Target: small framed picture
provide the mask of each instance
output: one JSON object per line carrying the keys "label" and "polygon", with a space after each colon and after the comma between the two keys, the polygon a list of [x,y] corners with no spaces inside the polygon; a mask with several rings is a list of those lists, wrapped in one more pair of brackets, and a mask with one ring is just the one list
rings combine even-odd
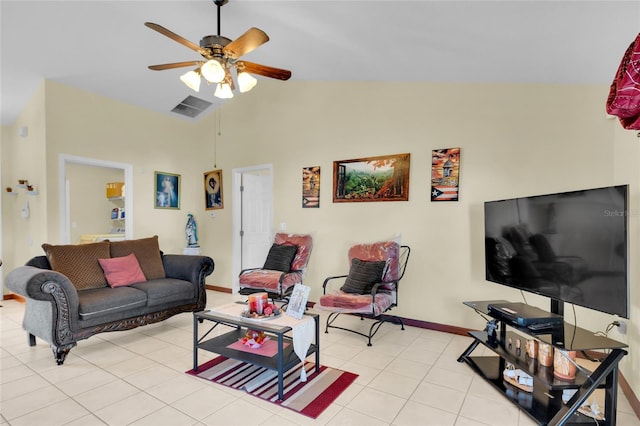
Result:
{"label": "small framed picture", "polygon": [[431,201],[458,201],[459,197],[460,156],[460,148],[450,148],[446,149],[437,149],[432,151]]}
{"label": "small framed picture", "polygon": [[206,210],[223,209],[222,180],[222,170],[214,170],[204,173],[204,184],[205,206]]}
{"label": "small framed picture", "polygon": [[301,319],[305,311],[309,294],[310,294],[310,287],[300,284],[295,284],[291,297],[286,309],[286,314],[291,317],[298,319]]}
{"label": "small framed picture", "polygon": [[180,175],[155,171],[155,194],[154,207],[160,209],[180,209]]}
{"label": "small framed picture", "polygon": [[320,166],[316,166],[314,167],[304,167],[302,175],[303,176],[302,183],[302,208],[320,208],[319,198],[320,190]]}

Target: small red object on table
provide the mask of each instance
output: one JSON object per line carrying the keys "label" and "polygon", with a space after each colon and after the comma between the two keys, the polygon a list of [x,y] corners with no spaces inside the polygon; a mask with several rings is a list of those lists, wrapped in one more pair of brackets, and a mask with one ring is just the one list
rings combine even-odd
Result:
{"label": "small red object on table", "polygon": [[257,313],[262,316],[263,312],[263,308],[268,304],[268,293],[264,292],[256,293],[248,295],[248,304],[250,313]]}

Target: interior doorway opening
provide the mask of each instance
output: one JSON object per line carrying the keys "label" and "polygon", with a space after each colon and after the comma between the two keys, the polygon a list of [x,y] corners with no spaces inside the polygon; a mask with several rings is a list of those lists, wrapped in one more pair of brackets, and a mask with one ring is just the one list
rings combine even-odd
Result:
{"label": "interior doorway opening", "polygon": [[[72,243],[71,234],[72,225],[71,218],[71,203],[72,195],[70,192],[70,184],[68,178],[69,168],[78,165],[103,168],[116,169],[123,171],[124,191],[123,208],[125,213],[122,221],[125,231],[123,236],[127,239],[133,239],[133,167],[131,164],[115,162],[83,157],[61,154],[59,158],[60,218],[60,238],[62,244],[68,244]],[[97,191],[105,191],[105,187],[101,188],[96,188]],[[101,193],[106,199],[106,192]]]}

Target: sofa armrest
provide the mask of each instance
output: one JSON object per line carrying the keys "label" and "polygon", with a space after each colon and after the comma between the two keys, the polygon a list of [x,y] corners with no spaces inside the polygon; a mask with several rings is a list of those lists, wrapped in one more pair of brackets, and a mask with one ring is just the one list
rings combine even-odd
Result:
{"label": "sofa armrest", "polygon": [[[30,266],[22,266],[13,270],[6,276],[5,283],[8,289],[27,299],[28,312],[25,312],[25,321],[24,325],[33,324],[40,330],[48,330],[45,335],[50,335],[51,343],[57,346],[68,344],[74,341],[72,334],[74,330],[78,330],[79,302],[77,290],[65,275],[55,271],[45,270]],[[27,330],[31,333],[42,337],[43,335],[27,326]]]}
{"label": "sofa armrest", "polygon": [[165,273],[168,278],[180,279],[188,281],[195,285],[200,285],[204,286],[206,276],[210,275],[214,269],[214,263],[213,259],[207,256],[182,255],[178,254],[167,254],[162,256]]}
{"label": "sofa armrest", "polygon": [[172,255],[163,255],[162,258],[166,277],[188,281],[192,283],[196,290],[197,310],[202,310],[206,305],[206,293],[205,278],[213,272],[214,268],[214,260],[207,256],[187,255],[174,254]]}
{"label": "sofa armrest", "polygon": [[11,271],[6,277],[5,282],[8,289],[21,296],[35,300],[50,301],[55,301],[52,285],[56,287],[56,291],[61,291],[60,297],[65,300],[67,304],[74,306],[77,311],[78,303],[78,297],[76,289],[66,276],[58,272],[50,270],[46,270],[30,266],[21,266]]}

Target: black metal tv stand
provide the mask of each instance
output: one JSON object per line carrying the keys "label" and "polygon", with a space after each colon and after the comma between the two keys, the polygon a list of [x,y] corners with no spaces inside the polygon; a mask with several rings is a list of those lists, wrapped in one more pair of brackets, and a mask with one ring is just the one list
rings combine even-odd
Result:
{"label": "black metal tv stand", "polygon": [[[493,318],[493,324],[498,324],[498,330],[472,331],[468,333],[474,340],[468,348],[459,356],[458,361],[466,363],[478,374],[504,395],[540,425],[594,424],[615,425],[616,419],[618,376],[618,363],[628,352],[624,350],[628,345],[594,333],[565,322],[562,326],[547,330],[535,332],[510,322],[506,319],[494,317],[487,307],[491,303],[506,302],[506,300],[463,302],[485,316]],[[552,367],[538,366],[538,360],[527,357],[524,341],[519,350],[514,343],[517,339],[526,340],[527,337],[532,337],[559,349],[577,351],[600,349],[610,351],[592,373],[578,371],[575,379],[571,381],[562,380],[554,376]],[[503,374],[507,362],[532,376],[534,381],[533,392],[520,392],[504,382]],[[599,422],[577,411],[592,393],[599,388],[603,388],[605,392],[604,420]],[[499,356],[471,356],[471,353],[481,344]],[[568,389],[577,391],[565,404],[562,400],[563,391]],[[508,327],[514,331],[507,331]]]}

